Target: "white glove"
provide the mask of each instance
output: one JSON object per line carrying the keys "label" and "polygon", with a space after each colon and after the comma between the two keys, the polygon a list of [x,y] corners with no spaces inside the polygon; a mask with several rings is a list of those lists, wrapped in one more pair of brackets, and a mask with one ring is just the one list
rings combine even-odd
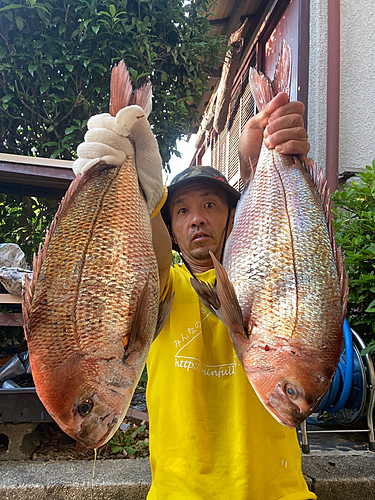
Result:
{"label": "white glove", "polygon": [[[73,162],[73,169],[76,175],[87,170],[100,161],[116,166],[121,166],[127,156],[135,155],[135,161],[140,184],[145,195],[150,214],[154,216],[160,209],[166,198],[166,190],[163,185],[162,176],[162,163],[157,143],[143,109],[139,106],[133,105],[121,109],[114,118],[109,114],[96,115],[88,120],[88,130],[85,136],[85,142],[77,147],[78,159]],[[134,140],[134,147],[129,138]]]}
{"label": "white glove", "polygon": [[77,175],[86,171],[101,160],[108,164],[119,166],[125,161],[126,156],[134,154],[133,146],[127,137],[129,133],[124,135],[115,122],[115,118],[108,114],[96,115],[89,119],[87,126],[88,130],[85,135],[85,142],[81,143],[77,149],[78,159],[73,162],[73,172]]}

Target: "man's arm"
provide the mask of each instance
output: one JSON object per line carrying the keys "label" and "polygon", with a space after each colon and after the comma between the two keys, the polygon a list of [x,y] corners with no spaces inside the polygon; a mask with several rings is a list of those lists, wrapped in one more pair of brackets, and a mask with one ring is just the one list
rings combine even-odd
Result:
{"label": "man's arm", "polygon": [[289,102],[287,93],[281,93],[269,102],[265,108],[253,117],[248,120],[242,132],[239,142],[240,171],[242,180],[244,185],[250,176],[253,169],[255,170],[258,160],[264,136],[266,146],[270,149],[274,149],[278,152],[283,154],[306,155],[310,148],[307,138],[307,134],[304,125],[302,116],[304,112],[305,108],[303,103],[298,101]]}
{"label": "man's arm", "polygon": [[165,225],[160,212],[152,219],[152,230],[153,244],[158,264],[159,272],[160,295],[163,293],[169,274],[170,267],[172,262],[172,242],[167,228]]}

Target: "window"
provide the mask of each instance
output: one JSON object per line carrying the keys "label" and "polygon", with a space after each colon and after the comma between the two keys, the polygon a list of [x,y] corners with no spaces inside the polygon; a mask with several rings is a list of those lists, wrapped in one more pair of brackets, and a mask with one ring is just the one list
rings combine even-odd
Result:
{"label": "window", "polygon": [[[309,0],[278,0],[272,7],[262,30],[247,49],[247,53],[236,77],[230,103],[226,128],[219,134],[212,130],[210,138],[211,154],[211,165],[221,171],[232,185],[241,191],[243,188],[239,173],[238,142],[243,128],[246,122],[256,111],[248,80],[249,68],[255,66],[269,75],[273,75],[283,38],[292,46],[292,69],[291,99],[304,101],[307,109],[309,29]],[[308,120],[305,115],[305,125]]]}

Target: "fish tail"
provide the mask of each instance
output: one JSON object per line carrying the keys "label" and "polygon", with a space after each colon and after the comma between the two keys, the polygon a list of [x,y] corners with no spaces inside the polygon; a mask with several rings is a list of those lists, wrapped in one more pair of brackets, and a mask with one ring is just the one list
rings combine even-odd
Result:
{"label": "fish tail", "polygon": [[115,117],[119,110],[129,105],[133,91],[128,69],[123,59],[119,64],[113,67],[111,76],[110,95],[110,115]]}
{"label": "fish tail", "polygon": [[133,95],[134,104],[138,105],[144,109],[146,117],[148,117],[151,112],[152,108],[152,89],[151,82],[149,82],[144,85],[135,91]]}
{"label": "fish tail", "polygon": [[276,95],[281,92],[286,92],[290,97],[291,73],[291,69],[292,57],[291,48],[287,42],[284,39],[282,45],[282,50],[278,60],[275,72],[273,83],[273,87]]}
{"label": "fish tail", "polygon": [[286,92],[290,97],[291,71],[291,62],[292,60],[291,49],[288,43],[283,39],[282,50],[278,60],[273,81],[270,80],[270,78],[254,68],[250,68],[249,77],[250,88],[256,104],[259,111],[263,109],[279,92]]}
{"label": "fish tail", "polygon": [[147,83],[133,92],[128,69],[123,59],[119,64],[113,67],[111,76],[110,97],[110,115],[115,117],[120,110],[128,106],[136,104],[142,108],[148,118],[152,108],[152,87],[150,82]]}

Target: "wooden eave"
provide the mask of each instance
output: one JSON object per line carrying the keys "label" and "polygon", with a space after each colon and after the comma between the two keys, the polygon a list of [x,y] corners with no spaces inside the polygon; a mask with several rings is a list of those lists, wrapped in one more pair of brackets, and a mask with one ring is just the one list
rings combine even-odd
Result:
{"label": "wooden eave", "polygon": [[[245,57],[249,46],[255,37],[270,7],[274,2],[274,0],[218,0],[212,9],[213,14],[210,18],[210,22],[212,26],[212,35],[224,35],[228,40],[231,34],[239,28],[246,18],[248,20],[243,36],[244,40],[243,58]],[[208,104],[212,95],[216,90],[221,77],[222,65],[216,69],[216,70],[210,77],[210,88],[204,94],[198,107],[201,115],[202,115]],[[199,124],[197,124],[196,131],[197,131]]]}
{"label": "wooden eave", "polygon": [[72,170],[72,161],[48,159],[49,158],[32,157],[10,154],[0,153],[0,193],[11,194],[17,194],[23,196],[35,196],[53,199],[60,199],[64,194],[69,185],[75,176]]}

